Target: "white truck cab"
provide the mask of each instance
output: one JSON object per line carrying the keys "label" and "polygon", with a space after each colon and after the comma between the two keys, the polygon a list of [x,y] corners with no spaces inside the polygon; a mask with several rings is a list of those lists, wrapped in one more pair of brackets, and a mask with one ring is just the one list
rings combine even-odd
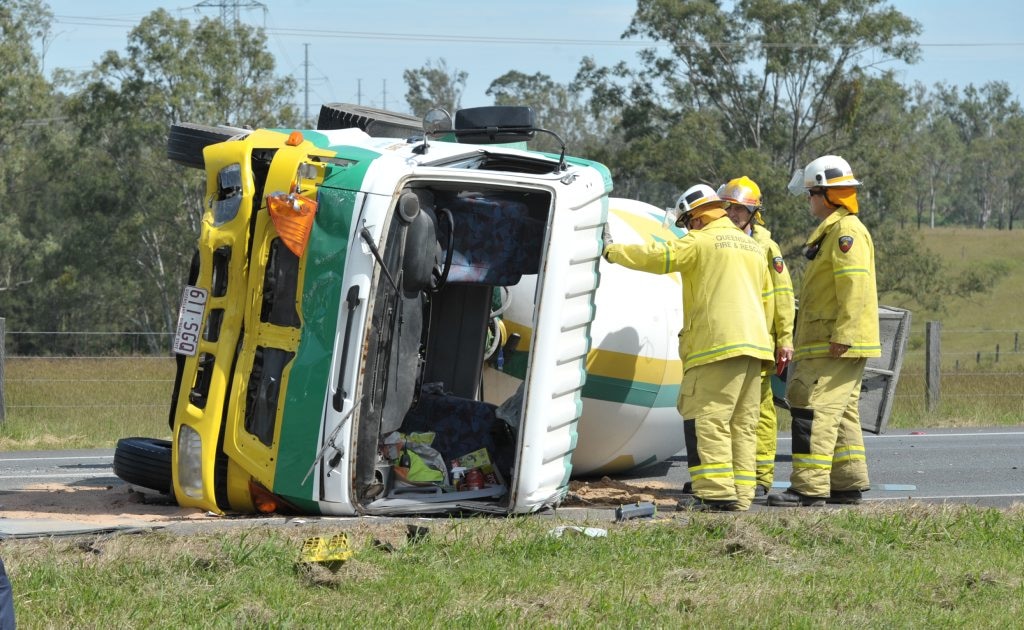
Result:
{"label": "white truck cab", "polygon": [[[457,112],[453,126],[442,111],[430,113],[428,131],[416,130],[411,119],[353,106],[326,105],[317,129],[237,131],[182,125],[172,129],[168,155],[180,162],[206,169],[207,184],[197,256],[183,297],[174,349],[180,361],[171,414],[171,488],[179,504],[217,512],[287,511],[329,515],[384,514],[478,511],[503,514],[526,513],[557,505],[567,492],[580,415],[601,245],[611,183],[607,168],[589,161],[508,146],[539,133],[528,108],[479,108]],[[488,327],[495,299],[525,277],[533,284],[529,343],[513,350],[528,358],[521,386],[500,405],[483,401],[485,351],[496,342]]]}

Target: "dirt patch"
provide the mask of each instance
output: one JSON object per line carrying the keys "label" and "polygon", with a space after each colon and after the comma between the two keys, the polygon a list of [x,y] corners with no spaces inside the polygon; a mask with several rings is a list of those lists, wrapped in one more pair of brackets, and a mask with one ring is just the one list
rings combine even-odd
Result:
{"label": "dirt patch", "polygon": [[664,483],[648,481],[636,484],[614,480],[604,476],[600,480],[570,481],[569,493],[561,505],[579,507],[614,507],[642,502],[654,503],[660,510],[673,511],[679,499],[683,497],[681,488]]}
{"label": "dirt patch", "polygon": [[173,503],[173,499],[162,495],[138,492],[127,485],[117,485],[74,487],[61,484],[36,484],[20,490],[0,494],[0,516],[10,519],[51,519],[111,525],[128,524],[140,521],[156,522],[192,519],[215,518],[198,509],[180,507]]}
{"label": "dirt patch", "polygon": [[[159,523],[168,521],[214,519],[221,518],[198,509],[178,507],[174,502],[173,497],[146,492],[140,492],[125,484],[89,486],[71,486],[57,483],[29,485],[23,489],[0,494],[0,518],[19,519],[51,519],[109,525],[131,524],[140,521]],[[678,500],[683,496],[679,488],[658,482],[630,483],[605,478],[570,482],[570,490],[562,505],[573,507],[593,507],[610,508],[642,502],[657,504],[659,511],[673,511]]]}

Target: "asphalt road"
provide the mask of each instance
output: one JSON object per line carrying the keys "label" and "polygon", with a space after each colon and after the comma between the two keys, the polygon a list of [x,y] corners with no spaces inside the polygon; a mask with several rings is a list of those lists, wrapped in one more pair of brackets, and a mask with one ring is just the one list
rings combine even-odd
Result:
{"label": "asphalt road", "polygon": [[[925,502],[950,502],[1002,507],[1024,502],[1024,427],[1001,428],[951,429],[891,432],[880,436],[864,434],[872,489],[864,498],[869,501],[905,501],[909,499]],[[681,485],[687,478],[685,453],[681,453],[666,461],[635,473],[618,477],[622,480],[654,480]],[[779,434],[775,484],[776,488],[786,488],[791,470],[791,439],[788,434]]]}
{"label": "asphalt road", "polygon": [[[873,490],[865,496],[868,501],[902,501],[951,502],[1003,507],[1024,502],[1024,427],[955,430],[899,431],[880,436],[864,435]],[[0,493],[13,492],[42,483],[60,483],[75,486],[123,484],[112,472],[113,451],[109,449],[88,450],[0,453]],[[615,476],[622,481],[656,481],[680,487],[688,478],[685,453],[680,453],[666,461],[636,472]],[[775,487],[782,488],[787,485],[790,469],[791,440],[787,434],[780,434]]]}

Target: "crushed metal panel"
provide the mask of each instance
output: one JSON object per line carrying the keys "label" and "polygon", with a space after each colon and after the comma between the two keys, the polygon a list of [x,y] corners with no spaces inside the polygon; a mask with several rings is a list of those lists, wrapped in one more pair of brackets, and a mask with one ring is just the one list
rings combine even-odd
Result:
{"label": "crushed metal panel", "polygon": [[880,305],[878,309],[880,338],[882,349],[881,357],[868,359],[864,374],[859,405],[859,411],[862,429],[870,433],[879,434],[884,433],[887,427],[910,330],[911,314],[908,310]]}

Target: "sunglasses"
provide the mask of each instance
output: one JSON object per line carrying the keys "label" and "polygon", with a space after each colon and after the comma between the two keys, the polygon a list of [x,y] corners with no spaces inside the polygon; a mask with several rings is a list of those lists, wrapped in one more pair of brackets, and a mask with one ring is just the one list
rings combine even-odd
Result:
{"label": "sunglasses", "polygon": [[820,189],[816,190],[812,189],[807,191],[807,196],[810,197],[819,196],[823,196],[825,195],[825,191]]}

